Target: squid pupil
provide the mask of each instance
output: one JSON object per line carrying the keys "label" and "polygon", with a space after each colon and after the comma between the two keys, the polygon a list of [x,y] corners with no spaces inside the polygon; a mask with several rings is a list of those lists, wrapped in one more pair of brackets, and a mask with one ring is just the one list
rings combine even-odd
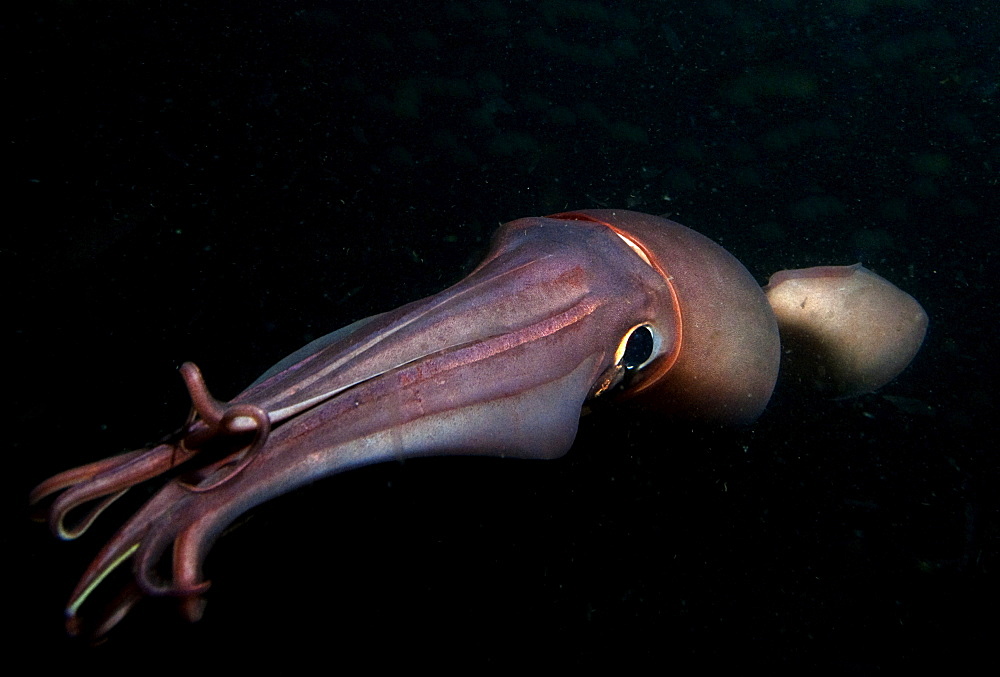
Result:
{"label": "squid pupil", "polygon": [[635,329],[628,338],[624,353],[619,364],[627,370],[632,370],[644,364],[651,356],[654,346],[653,336],[648,326],[643,326]]}

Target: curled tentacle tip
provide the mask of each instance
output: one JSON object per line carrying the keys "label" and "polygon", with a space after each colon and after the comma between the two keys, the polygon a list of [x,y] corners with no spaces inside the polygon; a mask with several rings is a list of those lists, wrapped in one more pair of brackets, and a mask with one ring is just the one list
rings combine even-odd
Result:
{"label": "curled tentacle tip", "polygon": [[187,621],[193,623],[197,622],[202,619],[207,602],[202,596],[195,596],[184,599],[181,604],[181,613]]}
{"label": "curled tentacle tip", "polygon": [[218,425],[225,413],[225,407],[210,394],[200,370],[193,362],[185,362],[178,368],[188,390],[189,396],[192,401],[193,408],[202,419],[212,426]]}
{"label": "curled tentacle tip", "polygon": [[74,540],[83,535],[102,513],[106,508],[127,492],[127,487],[103,497],[73,525],[68,527],[65,522],[70,512],[86,503],[90,496],[81,490],[73,491],[72,489],[56,499],[49,511],[48,520],[51,532],[58,538],[65,541]]}
{"label": "curled tentacle tip", "polygon": [[82,620],[78,614],[80,607],[89,595],[90,590],[73,598],[64,610],[65,626],[68,635],[72,637],[82,637],[91,642],[96,643],[104,640],[107,634],[124,619],[133,607],[144,598],[144,594],[138,585],[133,581],[121,588],[98,615]]}
{"label": "curled tentacle tip", "polygon": [[106,636],[124,617],[133,604],[129,604],[122,609],[107,614],[100,623],[94,626],[84,623],[74,611],[67,608],[65,618],[65,628],[68,636],[75,638],[83,638],[92,643],[100,643],[106,640]]}
{"label": "curled tentacle tip", "polygon": [[178,368],[178,370],[185,379],[192,378],[196,379],[201,378],[201,372],[199,367],[194,363],[190,361],[184,361]]}
{"label": "curled tentacle tip", "polygon": [[167,581],[156,578],[155,574],[140,566],[135,573],[135,582],[140,590],[146,595],[156,597],[196,598],[202,596],[212,586],[210,581],[204,581],[180,584],[173,581]]}
{"label": "curled tentacle tip", "polygon": [[193,599],[202,597],[208,591],[211,586],[211,582],[207,580],[184,585],[178,585],[171,590],[170,594],[175,596]]}

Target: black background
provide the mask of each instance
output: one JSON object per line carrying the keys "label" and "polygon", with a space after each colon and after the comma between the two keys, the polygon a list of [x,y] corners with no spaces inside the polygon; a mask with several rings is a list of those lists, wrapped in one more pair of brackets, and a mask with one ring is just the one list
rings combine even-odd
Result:
{"label": "black background", "polygon": [[[6,641],[45,662],[180,666],[211,656],[219,661],[323,655],[327,667],[558,664],[808,666],[866,672],[945,661],[956,668],[994,643],[998,541],[993,374],[1000,112],[999,17],[993,3],[904,0],[693,2],[91,2],[49,2],[5,19],[8,176],[3,250],[8,384],[15,395],[5,449],[14,469],[3,512],[12,518],[3,541],[17,629]],[[575,449],[558,462],[435,458],[370,468],[324,481],[260,508],[215,546],[206,567],[213,584],[204,621],[188,627],[163,600],[142,605],[100,647],[64,637],[59,614],[76,576],[143,494],[117,504],[84,539],[65,545],[26,519],[25,497],[33,484],[66,467],[141,445],[178,426],[188,407],[175,367],[186,359],[200,364],[215,395],[228,399],[284,354],[339,326],[439,290],[472,269],[497,224],[522,216],[606,205],[666,215],[721,241],[762,282],[778,268],[861,262],[919,298],[932,319],[926,344],[910,369],[878,394],[840,402],[800,401],[779,391],[760,422],[743,430],[668,426],[621,409],[585,417]]]}

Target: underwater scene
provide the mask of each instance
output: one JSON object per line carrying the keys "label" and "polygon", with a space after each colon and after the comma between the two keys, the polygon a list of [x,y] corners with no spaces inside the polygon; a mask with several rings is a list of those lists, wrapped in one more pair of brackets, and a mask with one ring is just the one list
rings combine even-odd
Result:
{"label": "underwater scene", "polygon": [[[957,671],[993,653],[1000,546],[995,371],[1000,192],[1000,4],[970,0],[485,0],[198,2],[67,0],[24,7],[8,18],[8,244],[2,248],[14,421],[5,449],[16,465],[4,508],[16,629],[9,646],[52,665],[185,667],[204,654],[230,670],[264,659],[323,661],[323,668],[658,667],[683,671],[733,667],[862,674],[940,664]],[[896,361],[881,374],[844,385],[831,364],[795,371],[803,347],[788,332],[768,280],[776,271],[860,264],[915,305],[825,313],[842,343],[868,350],[874,331]],[[88,505],[133,485],[77,538]],[[56,474],[138,448],[151,450],[70,476]]]}

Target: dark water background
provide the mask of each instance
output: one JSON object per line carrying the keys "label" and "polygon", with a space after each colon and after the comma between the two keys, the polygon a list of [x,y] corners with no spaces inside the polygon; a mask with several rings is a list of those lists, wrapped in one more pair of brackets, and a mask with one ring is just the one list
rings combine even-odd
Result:
{"label": "dark water background", "polygon": [[[15,467],[3,514],[13,517],[3,539],[17,631],[5,641],[45,662],[180,666],[204,659],[320,656],[330,670],[352,665],[519,666],[536,660],[573,669],[604,659],[627,665],[822,667],[844,672],[875,672],[943,661],[954,670],[992,648],[997,638],[998,487],[994,373],[1000,150],[1000,8],[994,2],[913,0],[626,2],[128,2],[48,1],[5,18],[8,195],[2,267],[7,291],[5,334],[14,417],[5,448]],[[59,611],[82,568],[138,498],[115,509],[85,539],[65,545],[25,519],[24,497],[35,482],[68,466],[138,446],[179,425],[188,407],[175,367],[186,359],[200,364],[215,395],[230,398],[279,357],[337,326],[440,290],[475,265],[497,224],[522,216],[606,205],[666,215],[723,242],[761,282],[780,268],[860,261],[920,299],[932,319],[925,347],[909,370],[877,394],[845,402],[797,401],[778,393],[765,415],[748,429],[670,427],[620,411],[585,418],[575,449],[556,463],[446,458],[375,467],[334,478],[264,506],[215,546],[206,567],[214,586],[203,622],[187,627],[164,602],[145,604],[99,648],[64,638]]]}

